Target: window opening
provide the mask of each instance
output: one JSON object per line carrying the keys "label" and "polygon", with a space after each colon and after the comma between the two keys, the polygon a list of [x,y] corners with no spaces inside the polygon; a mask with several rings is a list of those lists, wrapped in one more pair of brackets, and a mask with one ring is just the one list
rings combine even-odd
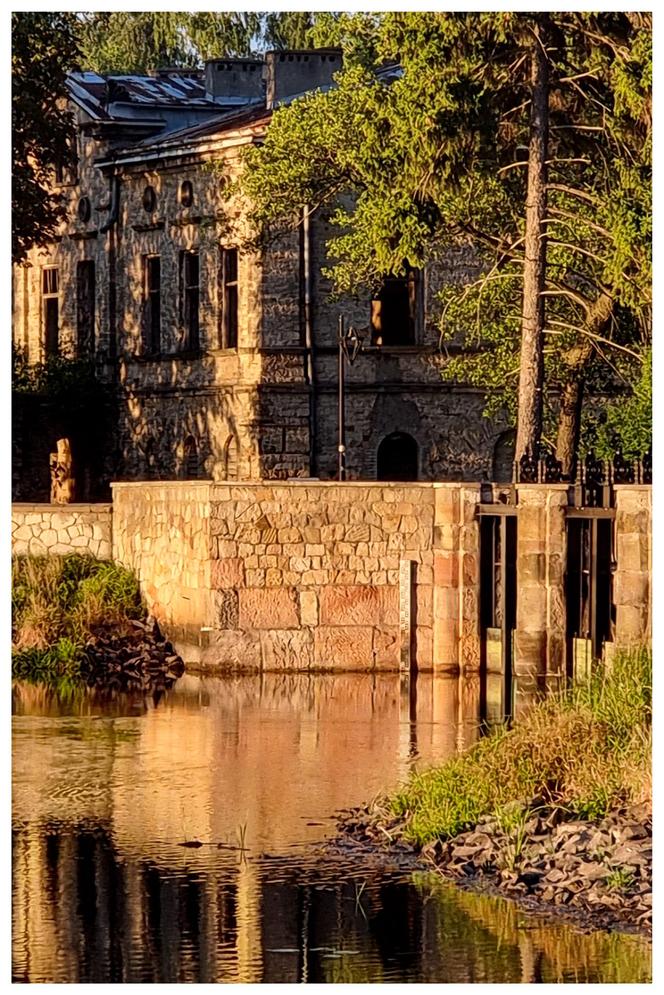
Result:
{"label": "window opening", "polygon": [[184,446],[183,470],[185,479],[196,479],[199,475],[199,466],[198,451],[195,439],[191,435],[185,439]]}
{"label": "window opening", "polygon": [[238,250],[234,248],[222,248],[220,250],[219,283],[220,317],[219,338],[219,347],[230,349],[237,348],[238,338]]}
{"label": "window opening", "polygon": [[90,357],[94,351],[96,296],[95,267],[94,260],[78,261],[77,268],[77,352],[79,357]]}
{"label": "window opening", "polygon": [[403,276],[388,275],[384,278],[381,288],[371,302],[371,316],[372,344],[381,346],[408,345],[415,344],[419,296],[420,272],[408,266]]}
{"label": "window opening", "polygon": [[155,209],[156,205],[156,194],[154,188],[149,185],[144,188],[142,200],[144,210],[148,213],[152,213]]}
{"label": "window opening", "polygon": [[193,351],[199,349],[199,256],[197,252],[182,252],[181,257],[181,317],[184,333],[183,347],[185,351]]}
{"label": "window opening", "polygon": [[192,206],[194,197],[193,190],[193,185],[191,181],[186,180],[181,183],[179,195],[180,204],[184,207],[187,208]]}
{"label": "window opening", "polygon": [[145,256],[144,264],[144,348],[150,354],[158,354],[161,350],[161,283],[160,256]]}
{"label": "window opening", "polygon": [[59,351],[59,268],[51,267],[42,270],[42,316],[44,336],[44,350],[46,358],[57,356]]}

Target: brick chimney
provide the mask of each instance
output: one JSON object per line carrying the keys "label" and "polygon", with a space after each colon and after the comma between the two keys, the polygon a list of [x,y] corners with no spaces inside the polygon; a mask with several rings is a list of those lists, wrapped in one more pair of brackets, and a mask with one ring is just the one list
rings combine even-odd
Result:
{"label": "brick chimney", "polygon": [[342,54],[340,49],[313,49],[303,50],[273,51],[266,53],[266,102],[269,110],[285,98],[332,84],[332,75],[342,68]]}
{"label": "brick chimney", "polygon": [[236,59],[224,58],[205,61],[205,86],[206,94],[214,99],[218,103],[223,103],[227,100],[237,103],[247,102],[263,97],[264,93],[263,72],[263,60],[249,59]]}

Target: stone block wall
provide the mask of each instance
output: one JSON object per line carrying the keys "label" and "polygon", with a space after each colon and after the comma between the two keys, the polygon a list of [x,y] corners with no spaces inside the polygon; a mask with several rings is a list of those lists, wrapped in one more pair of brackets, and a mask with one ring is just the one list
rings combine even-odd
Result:
{"label": "stone block wall", "polygon": [[39,556],[44,555],[89,554],[101,560],[111,559],[112,543],[112,507],[107,504],[72,504],[64,506],[45,504],[23,504],[17,503],[12,505],[12,554],[17,556],[26,555]]}
{"label": "stone block wall", "polygon": [[615,635],[617,644],[628,646],[652,638],[652,488],[648,486],[622,485],[616,487],[616,568],[613,593],[616,612]]}
{"label": "stone block wall", "polygon": [[[114,557],[137,572],[148,605],[171,632],[196,647],[196,659],[202,667],[277,670],[379,670],[400,668],[409,657],[419,669],[462,674],[460,695],[466,709],[480,700],[480,674],[478,485],[455,483],[390,484],[300,480],[288,482],[114,484]],[[517,489],[517,613],[514,640],[514,673],[517,711],[547,689],[558,689],[565,676],[566,613],[564,584],[566,557],[566,487],[562,485],[520,485]],[[617,647],[650,638],[651,489],[629,486],[617,488],[616,529],[617,568],[614,580]]]}
{"label": "stone block wall", "polygon": [[113,559],[136,572],[149,610],[169,632],[201,633],[211,616],[210,505],[210,484],[206,482],[184,482],[179,484],[148,484],[130,483],[113,486]]}
{"label": "stone block wall", "polygon": [[280,485],[214,485],[211,489],[211,581],[214,617],[206,658],[212,662],[223,660],[242,666],[268,669],[359,670],[397,669],[400,661],[399,588],[400,564],[405,560],[412,562],[413,601],[417,615],[413,630],[413,648],[416,665],[429,670],[433,664],[433,548],[434,490],[427,485],[329,484],[303,482]]}

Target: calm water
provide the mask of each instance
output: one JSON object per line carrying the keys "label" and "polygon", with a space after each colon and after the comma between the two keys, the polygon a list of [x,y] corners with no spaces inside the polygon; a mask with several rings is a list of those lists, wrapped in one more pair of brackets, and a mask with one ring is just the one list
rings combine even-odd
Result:
{"label": "calm water", "polygon": [[[107,701],[83,692],[65,701],[38,687],[14,686],[13,891],[13,975],[17,982],[513,982],[546,981],[641,982],[650,978],[650,946],[636,937],[585,935],[526,918],[509,903],[461,892],[431,874],[416,872],[384,858],[331,857],[324,842],[334,832],[333,811],[359,804],[402,780],[413,766],[448,756],[472,737],[471,726],[461,721],[456,681],[420,677],[415,688],[401,688],[398,676],[257,677],[205,679],[187,675],[159,701],[126,698]],[[182,847],[184,841],[201,841],[201,847]]]}

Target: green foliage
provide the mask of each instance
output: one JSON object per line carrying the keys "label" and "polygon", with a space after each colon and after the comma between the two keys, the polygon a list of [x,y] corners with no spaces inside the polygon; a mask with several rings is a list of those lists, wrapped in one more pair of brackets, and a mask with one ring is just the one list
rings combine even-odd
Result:
{"label": "green foliage", "polygon": [[45,681],[52,683],[64,678],[76,678],[80,673],[80,664],[85,643],[97,626],[106,624],[121,626],[128,620],[142,617],[144,613],[137,581],[132,573],[113,563],[98,561],[88,556],[69,555],[62,557],[18,557],[12,561],[12,673],[14,677]]}
{"label": "green foliage", "polygon": [[610,402],[607,406],[604,419],[596,428],[597,437],[596,448],[597,453],[604,458],[609,458],[618,450],[628,459],[637,459],[643,456],[652,448],[652,351],[646,350],[639,377],[635,377],[630,395]]}
{"label": "green foliage", "polygon": [[74,131],[73,117],[63,104],[67,95],[65,75],[77,65],[78,54],[76,14],[64,12],[13,12],[12,17],[12,254],[14,262],[21,263],[32,246],[45,244],[52,238],[66,213],[60,195],[52,190],[53,171],[57,168],[66,169],[75,166]]}
{"label": "green foliage", "polygon": [[[327,248],[336,293],[367,296],[386,274],[404,272],[404,266],[459,263],[440,296],[441,339],[465,350],[445,364],[444,376],[485,388],[489,415],[502,408],[515,415],[519,368],[527,146],[529,131],[529,63],[526,46],[534,30],[546,39],[551,75],[545,352],[548,416],[552,431],[557,418],[557,391],[582,378],[594,396],[629,391],[650,339],[651,269],[651,124],[650,119],[651,19],[648,14],[586,13],[519,14],[502,11],[482,14],[436,12],[324,15],[314,28],[313,36],[343,44],[345,61],[336,90],[308,96],[276,111],[263,145],[248,150],[242,188],[255,206],[256,237],[263,238],[298,224],[301,207],[324,208],[333,225]],[[399,67],[387,84],[381,74],[388,64]],[[608,300],[608,318],[601,315]]]}
{"label": "green foliage", "polygon": [[318,17],[326,16],[303,11],[267,12],[130,12],[88,12],[79,16],[80,43],[85,67],[100,73],[144,73],[155,68],[170,67],[195,68],[207,59],[245,56],[263,48],[306,48],[312,45],[312,32]]}
{"label": "green foliage", "polygon": [[639,800],[650,780],[650,752],[652,664],[650,652],[643,650],[618,655],[611,669],[599,669],[588,683],[574,688],[569,694],[536,705],[522,722],[509,731],[503,728],[483,739],[467,753],[441,766],[412,776],[408,784],[391,800],[395,813],[407,816],[406,836],[421,845],[433,839],[452,837],[474,826],[483,815],[497,815],[514,834],[516,847],[524,812],[534,797],[541,797],[584,818],[597,819],[614,805]]}

